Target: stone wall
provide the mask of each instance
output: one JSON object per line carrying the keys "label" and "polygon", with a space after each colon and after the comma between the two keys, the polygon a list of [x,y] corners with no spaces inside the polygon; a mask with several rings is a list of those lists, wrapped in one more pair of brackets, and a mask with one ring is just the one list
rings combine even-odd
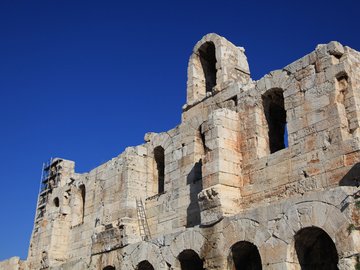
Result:
{"label": "stone wall", "polygon": [[[143,145],[128,148],[119,156],[84,174],[75,174],[73,161],[62,160],[60,184],[50,190],[43,217],[35,223],[27,260],[21,264],[24,269],[124,269],[128,270],[167,269],[210,269],[353,269],[359,261],[360,239],[359,201],[360,119],[360,53],[337,42],[317,46],[314,51],[280,70],[273,71],[257,81],[251,80],[249,68],[243,48],[237,47],[216,34],[208,34],[197,43],[189,60],[187,91],[187,102],[183,107],[182,120],[178,127],[163,133],[146,133]],[[5,269],[19,269],[10,267],[21,263],[13,261],[0,264]],[[139,218],[143,212],[147,219]]]}

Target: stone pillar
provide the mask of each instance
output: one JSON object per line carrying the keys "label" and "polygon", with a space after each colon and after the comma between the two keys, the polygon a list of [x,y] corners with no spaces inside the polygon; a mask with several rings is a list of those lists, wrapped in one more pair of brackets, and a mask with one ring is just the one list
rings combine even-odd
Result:
{"label": "stone pillar", "polygon": [[201,225],[208,225],[214,224],[226,216],[232,215],[238,212],[239,208],[240,193],[239,188],[241,184],[241,170],[240,166],[241,160],[241,156],[239,146],[239,133],[240,125],[237,112],[226,109],[219,109],[211,113],[208,120],[202,126],[202,133],[205,137],[205,157],[202,168],[203,176],[203,190],[199,193],[198,198],[201,211]]}

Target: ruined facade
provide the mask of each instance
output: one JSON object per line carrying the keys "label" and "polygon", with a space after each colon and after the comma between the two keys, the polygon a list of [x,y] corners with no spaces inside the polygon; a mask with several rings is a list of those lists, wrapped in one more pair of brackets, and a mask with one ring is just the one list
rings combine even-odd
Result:
{"label": "ruined facade", "polygon": [[183,107],[182,122],[174,129],[161,133],[146,133],[144,144],[128,148],[118,156],[87,173],[79,174],[74,171],[74,162],[57,158],[44,167],[43,186],[39,198],[33,232],[27,260],[23,262],[16,257],[0,263],[0,269],[65,269],[180,270],[297,269],[359,269],[360,221],[359,163],[360,157],[360,53],[337,42],[317,46],[314,51],[280,70],[273,71],[257,81],[252,81],[244,49],[215,34],[207,34],[196,44],[188,64],[187,101]]}

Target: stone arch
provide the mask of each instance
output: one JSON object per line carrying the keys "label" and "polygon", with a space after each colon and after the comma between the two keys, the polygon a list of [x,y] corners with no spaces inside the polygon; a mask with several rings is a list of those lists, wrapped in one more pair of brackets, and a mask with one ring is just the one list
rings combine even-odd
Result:
{"label": "stone arch", "polygon": [[166,133],[159,133],[161,134],[152,133],[149,137],[151,136],[150,142],[151,142],[150,146],[148,150],[151,159],[148,161],[153,162],[149,164],[149,173],[154,177],[149,177],[147,181],[147,196],[149,197],[164,193],[168,188],[165,183],[166,177],[167,172],[166,163],[167,156],[171,154],[173,142],[172,138]]}
{"label": "stone arch", "polygon": [[246,57],[244,53],[244,49],[236,46],[222,37],[213,33],[211,33],[204,36],[195,46],[189,61],[188,68],[187,97],[187,105],[193,105],[212,93],[220,91],[233,82],[238,81],[245,83],[249,81],[250,77],[250,72]]}
{"label": "stone arch", "polygon": [[165,149],[166,154],[169,150],[168,149],[171,144],[173,143],[172,139],[169,135],[168,133],[158,133],[160,134],[153,133],[153,135],[151,139],[151,148],[153,149],[158,146],[160,146]]}
{"label": "stone arch", "polygon": [[[265,249],[264,245],[267,239],[271,237],[270,231],[257,221],[252,219],[244,218],[239,219],[231,220],[228,224],[224,225],[223,232],[224,237],[219,244],[218,249],[223,252],[222,256],[225,258],[229,258],[229,254],[231,254],[235,246],[236,248],[238,243],[244,243],[245,247],[256,247],[259,254],[260,258],[264,258]],[[233,270],[238,268],[229,268],[232,266],[232,262],[228,260],[228,269]],[[263,265],[262,259],[259,260]],[[249,246],[246,243],[252,244]]]}
{"label": "stone arch", "polygon": [[[288,243],[286,259],[287,262],[292,269],[301,269],[298,260],[295,245],[295,240],[294,236],[303,229],[316,227],[322,230],[334,244],[338,254],[339,264],[343,262],[348,261],[351,256],[355,256],[352,251],[359,248],[356,237],[348,234],[347,229],[351,221],[347,218],[346,213],[342,213],[339,208],[324,201],[308,201],[295,204],[285,211],[284,216],[279,222],[279,226],[283,227],[281,238]],[[334,193],[333,196],[340,196],[345,194]]]}
{"label": "stone arch", "polygon": [[262,264],[260,254],[256,246],[250,242],[246,241],[240,241],[231,246],[230,253],[228,257],[228,270],[262,270]]}
{"label": "stone arch", "polygon": [[178,255],[185,250],[191,250],[197,254],[202,258],[202,251],[204,246],[206,242],[206,238],[196,229],[189,229],[175,236],[169,247],[164,249],[162,253],[166,255],[165,260],[176,269],[180,269],[181,265],[178,259]]}
{"label": "stone arch", "polygon": [[182,270],[204,270],[203,261],[195,251],[191,249],[185,249],[187,250],[183,250],[178,256],[178,259],[180,263],[181,269]]}
{"label": "stone arch", "polygon": [[[146,242],[141,242],[132,252],[130,256],[131,264],[132,262],[132,267],[137,270],[148,270],[147,268],[143,268],[146,267],[149,263],[154,269],[166,269],[166,264],[160,251],[160,248],[156,245],[152,243]],[[141,263],[146,261],[148,264],[146,263],[141,264],[142,268],[138,268],[140,264]]]}
{"label": "stone arch", "polygon": [[[250,102],[252,112],[257,114],[259,116],[256,120],[258,124],[257,124],[252,131],[252,135],[257,139],[254,142],[256,146],[251,150],[256,157],[260,158],[268,155],[272,152],[270,148],[269,137],[269,130],[268,126],[269,114],[268,115],[269,100],[271,91],[277,89],[281,91],[282,106],[286,113],[285,122],[290,122],[294,117],[292,113],[288,113],[291,102],[286,102],[290,95],[296,91],[300,91],[299,87],[294,79],[284,70],[277,70],[266,75],[259,80],[254,88],[243,94],[239,97],[239,103],[242,106],[247,106]],[[288,145],[293,145],[292,137],[288,135],[286,137]],[[292,125],[286,125],[287,134],[292,133],[287,127]],[[285,131],[282,131],[280,137],[284,138]],[[283,138],[282,140],[283,144],[285,144]]]}
{"label": "stone arch", "polygon": [[307,227],[300,230],[296,233],[294,237],[295,249],[298,261],[302,270],[309,270],[313,269],[322,270],[338,270],[337,266],[339,261],[338,254],[334,243],[328,234],[323,230],[317,227]]}

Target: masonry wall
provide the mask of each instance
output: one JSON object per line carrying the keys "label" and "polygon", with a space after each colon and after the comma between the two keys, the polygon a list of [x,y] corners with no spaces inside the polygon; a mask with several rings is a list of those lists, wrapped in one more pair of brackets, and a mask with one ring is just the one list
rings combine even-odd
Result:
{"label": "masonry wall", "polygon": [[[317,235],[322,240],[312,252],[322,259],[321,245],[332,246],[335,253],[333,266],[324,265],[315,269],[353,269],[359,261],[360,240],[359,227],[359,177],[360,143],[359,139],[360,69],[360,53],[336,42],[318,46],[316,50],[282,69],[271,72],[258,81],[253,82],[243,48],[237,47],[216,34],[207,34],[195,46],[188,65],[187,102],[183,107],[182,120],[178,127],[163,133],[146,133],[143,145],[127,148],[124,153],[85,174],[77,174],[74,170],[62,175],[61,185],[52,190],[43,220],[35,225],[27,261],[21,266],[30,269],[105,269],[108,265],[120,269],[150,269],[143,266],[145,262],[152,265],[153,269],[187,269],[185,261],[193,260],[203,264],[199,269],[239,269],[241,264],[252,265],[253,269],[305,269],[307,263],[314,268],[314,262],[304,262],[303,253],[313,235]],[[138,201],[144,204],[150,235],[145,239],[139,227]],[[248,250],[255,253],[253,261],[247,261],[241,250]],[[63,164],[73,164],[65,159]],[[57,207],[55,197],[60,201]]]}

